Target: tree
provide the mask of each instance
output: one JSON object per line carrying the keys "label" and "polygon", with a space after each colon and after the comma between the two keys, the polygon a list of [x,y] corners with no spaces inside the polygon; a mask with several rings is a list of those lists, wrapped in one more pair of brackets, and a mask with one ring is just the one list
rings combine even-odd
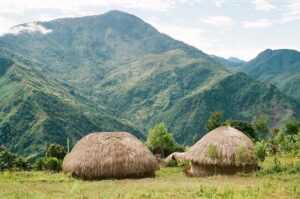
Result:
{"label": "tree", "polygon": [[212,144],[208,147],[208,148],[205,153],[205,155],[211,159],[214,163],[215,172],[215,176],[217,173],[217,159],[219,158],[218,153],[217,146]]}
{"label": "tree", "polygon": [[268,135],[269,131],[268,126],[268,117],[263,115],[259,117],[254,120],[253,120],[252,124],[255,129],[257,133],[260,138],[264,138]]}
{"label": "tree", "polygon": [[210,131],[216,128],[221,126],[222,124],[221,119],[222,121],[223,113],[222,111],[215,111],[217,112],[213,112],[208,120],[206,124],[206,127],[207,131]]}
{"label": "tree", "polygon": [[66,152],[64,151],[64,147],[61,145],[57,144],[53,143],[55,144],[50,144],[50,145],[47,150],[46,153],[46,157],[55,157],[60,160],[63,160],[64,156],[65,158]]}
{"label": "tree", "polygon": [[257,134],[256,133],[252,125],[249,123],[245,121],[239,120],[228,120],[223,124],[230,126],[239,130],[244,133],[249,137],[254,140],[258,140]]}
{"label": "tree", "polygon": [[150,149],[156,153],[157,151],[163,157],[165,156],[165,152],[166,150],[171,151],[173,151],[176,146],[176,142],[171,133],[169,133],[164,123],[157,124],[159,125],[154,126],[154,128],[149,131],[147,139],[146,144]]}
{"label": "tree", "polygon": [[242,165],[243,169],[243,173],[245,173],[245,166],[248,164],[252,163],[252,160],[251,155],[247,148],[243,146],[239,147],[236,154],[236,158],[235,162],[237,166],[238,166]]}
{"label": "tree", "polygon": [[255,157],[258,161],[262,162],[264,161],[266,156],[267,156],[267,144],[264,142],[256,142],[255,144],[254,151]]}
{"label": "tree", "polygon": [[285,131],[287,135],[293,135],[297,134],[300,129],[300,121],[298,121],[294,119],[289,119],[291,120],[286,121],[285,128],[286,130]]}

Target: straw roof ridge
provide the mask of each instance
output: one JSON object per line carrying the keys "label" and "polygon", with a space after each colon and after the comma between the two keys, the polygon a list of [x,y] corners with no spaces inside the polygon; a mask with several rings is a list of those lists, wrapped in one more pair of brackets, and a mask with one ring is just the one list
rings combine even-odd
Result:
{"label": "straw roof ridge", "polygon": [[92,133],[79,140],[69,154],[65,158],[63,164],[63,171],[72,173],[75,176],[87,179],[123,178],[129,178],[133,177],[137,178],[142,177],[154,176],[155,170],[159,169],[158,163],[155,157],[147,147],[141,141],[131,134],[127,132],[103,132],[99,133]]}
{"label": "straw roof ridge", "polygon": [[[240,131],[234,128],[227,126],[222,126],[213,130],[208,133],[193,146],[191,147],[185,155],[185,159],[190,160],[195,164],[204,165],[232,166],[236,166],[235,164],[236,154],[240,147],[245,147],[248,151],[250,156],[254,161],[253,151],[254,145],[251,139],[244,134]],[[213,145],[216,146],[217,152],[217,159],[215,160],[211,159],[207,154],[208,148]]]}

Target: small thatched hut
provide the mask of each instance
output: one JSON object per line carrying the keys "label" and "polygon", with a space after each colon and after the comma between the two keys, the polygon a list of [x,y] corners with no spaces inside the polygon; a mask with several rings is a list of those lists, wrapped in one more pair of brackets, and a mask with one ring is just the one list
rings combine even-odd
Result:
{"label": "small thatched hut", "polygon": [[70,153],[65,158],[63,162],[63,171],[70,173],[74,176],[89,180],[113,178],[117,179],[124,178],[130,178],[155,177],[155,171],[159,169],[158,162],[151,152],[143,143],[130,133],[124,132],[103,132],[101,133],[92,133],[79,140]]}
{"label": "small thatched hut", "polygon": [[165,163],[169,163],[170,161],[175,160],[179,162],[183,162],[186,160],[184,159],[185,153],[183,152],[174,152],[171,154],[166,158],[164,160]]}
{"label": "small thatched hut", "polygon": [[[191,165],[190,174],[200,176],[210,175],[217,174],[233,174],[237,172],[250,172],[255,170],[256,166],[253,154],[253,149],[254,145],[251,139],[237,129],[227,126],[223,126],[213,130],[207,134],[194,145],[188,151],[185,155],[186,160],[191,160]],[[242,165],[237,163],[237,152],[242,148],[247,152],[247,163]],[[214,148],[215,154],[213,158],[209,154],[211,148]]]}

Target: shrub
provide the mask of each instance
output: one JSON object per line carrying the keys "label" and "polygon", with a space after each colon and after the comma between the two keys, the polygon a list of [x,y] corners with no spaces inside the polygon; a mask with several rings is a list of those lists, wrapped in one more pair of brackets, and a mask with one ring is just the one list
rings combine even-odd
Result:
{"label": "shrub", "polygon": [[28,170],[31,168],[29,163],[24,159],[26,158],[17,155],[9,151],[10,150],[3,146],[0,146],[0,171],[7,170]]}
{"label": "shrub", "polygon": [[267,156],[267,144],[264,142],[257,142],[256,144],[255,142],[254,153],[255,157],[258,161],[262,162],[264,161],[266,156]]}
{"label": "shrub", "polygon": [[49,157],[51,158],[47,158],[45,162],[46,170],[58,172],[62,170],[62,162],[58,159],[54,157]]}
{"label": "shrub", "polygon": [[42,157],[38,158],[37,158],[34,163],[33,165],[33,169],[39,171],[47,170],[46,169],[46,165],[45,158],[40,158]]}
{"label": "shrub", "polygon": [[296,161],[296,162],[289,165],[282,165],[279,160],[278,160],[275,156],[273,166],[270,168],[260,170],[255,173],[256,176],[264,175],[277,174],[298,174],[300,171],[300,161]]}

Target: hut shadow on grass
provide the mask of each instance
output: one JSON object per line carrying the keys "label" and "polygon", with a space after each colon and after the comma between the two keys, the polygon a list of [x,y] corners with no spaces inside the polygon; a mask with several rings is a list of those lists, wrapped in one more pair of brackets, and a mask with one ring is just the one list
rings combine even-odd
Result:
{"label": "hut shadow on grass", "polygon": [[75,174],[73,174],[69,172],[70,173],[64,173],[71,178],[73,178],[77,180],[86,181],[91,181],[89,182],[97,181],[114,180],[120,180],[137,179],[154,178],[156,177],[155,174],[151,173],[143,175],[131,175],[120,177],[101,177],[91,178],[83,176],[79,176]]}

